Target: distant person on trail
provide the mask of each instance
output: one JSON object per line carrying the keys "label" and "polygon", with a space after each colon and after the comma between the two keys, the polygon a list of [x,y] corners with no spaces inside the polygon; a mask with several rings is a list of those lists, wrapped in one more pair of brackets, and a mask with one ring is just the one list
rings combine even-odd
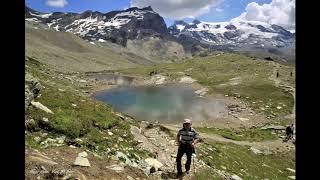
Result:
{"label": "distant person on trail", "polygon": [[277,72],[276,76],[278,79],[279,75],[279,72]]}
{"label": "distant person on trail", "polygon": [[177,177],[180,178],[182,177],[182,174],[181,159],[185,152],[186,153],[187,159],[185,166],[186,172],[186,174],[189,174],[189,172],[191,164],[192,153],[195,153],[194,146],[195,148],[195,144],[198,142],[199,136],[198,138],[198,133],[192,128],[191,127],[192,124],[190,119],[184,119],[183,128],[178,131],[177,137],[177,141],[179,146],[177,155],[176,159],[177,167]]}
{"label": "distant person on trail", "polygon": [[291,71],[290,75],[292,78],[293,73]]}
{"label": "distant person on trail", "polygon": [[292,124],[286,128],[286,139],[287,141],[291,139],[293,137],[294,129],[294,125]]}

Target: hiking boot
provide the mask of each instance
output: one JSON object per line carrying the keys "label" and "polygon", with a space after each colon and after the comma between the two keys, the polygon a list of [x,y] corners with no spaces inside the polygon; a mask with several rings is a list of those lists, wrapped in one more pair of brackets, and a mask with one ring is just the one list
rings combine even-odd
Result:
{"label": "hiking boot", "polygon": [[176,177],[178,179],[182,178],[183,177],[182,174],[177,174]]}

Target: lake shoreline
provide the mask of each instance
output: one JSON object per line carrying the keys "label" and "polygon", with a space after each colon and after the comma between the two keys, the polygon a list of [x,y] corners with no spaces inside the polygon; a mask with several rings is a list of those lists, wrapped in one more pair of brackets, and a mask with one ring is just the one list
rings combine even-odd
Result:
{"label": "lake shoreline", "polygon": [[[205,127],[214,127],[227,128],[231,129],[233,128],[237,129],[245,127],[249,128],[254,127],[262,126],[262,124],[269,123],[271,120],[266,119],[264,115],[259,113],[253,113],[252,115],[252,110],[247,108],[246,104],[239,99],[232,97],[228,97],[222,94],[208,93],[201,97],[207,99],[212,99],[217,99],[223,101],[228,108],[231,105],[237,105],[246,107],[247,109],[239,113],[236,117],[229,115],[227,117],[219,118],[215,118],[199,123],[195,122],[194,124],[198,126]],[[150,83],[150,79],[154,76],[147,77],[137,76],[131,76],[119,74],[104,73],[108,75],[123,76],[134,78],[129,87],[135,87],[158,86],[165,86],[175,84],[180,85],[185,83],[180,83],[174,80],[167,80],[160,84]],[[99,92],[104,91],[108,91],[117,88],[122,87],[122,85],[113,84],[109,82],[103,81],[93,81],[89,94],[90,98],[97,100],[94,96]],[[193,88],[194,92],[204,88],[206,88],[200,84],[196,81],[192,83],[187,83]],[[245,121],[239,120],[239,118],[243,119],[243,116],[251,120]]]}

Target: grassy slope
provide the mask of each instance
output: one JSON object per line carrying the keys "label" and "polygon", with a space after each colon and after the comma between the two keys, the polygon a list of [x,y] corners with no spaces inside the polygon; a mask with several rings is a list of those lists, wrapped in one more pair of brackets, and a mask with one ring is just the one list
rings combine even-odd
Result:
{"label": "grassy slope", "polygon": [[[285,169],[288,168],[295,169],[295,152],[289,152],[280,154],[262,155],[258,155],[249,150],[250,147],[231,144],[212,142],[208,142],[203,144],[201,149],[198,148],[199,153],[202,154],[202,158],[208,165],[213,166],[219,170],[223,170],[222,166],[226,167],[226,171],[232,174],[236,174],[244,179],[262,179],[266,178],[271,179],[288,179],[287,177],[295,174]],[[203,176],[209,178],[213,176],[206,172],[202,172],[197,176]]]}
{"label": "grassy slope", "polygon": [[151,65],[153,62],[133,54],[125,53],[116,53],[111,49],[101,45],[93,45],[70,33],[64,32],[58,32],[51,30],[41,28],[35,29],[30,24],[26,23],[26,55],[37,59],[43,63],[49,64],[51,67],[63,72],[72,72],[77,71],[81,72],[90,71],[98,71],[123,68],[135,67],[142,64],[145,65]]}
{"label": "grassy slope", "polygon": [[230,129],[223,129],[212,127],[213,128],[201,127],[196,127],[196,129],[200,132],[206,133],[209,134],[218,134],[225,138],[240,141],[252,141],[257,142],[267,140],[273,140],[278,138],[278,136],[274,134],[273,135],[271,130],[261,130],[257,128],[247,129],[236,130]]}
{"label": "grassy slope", "polygon": [[[111,107],[99,102],[94,101],[82,93],[84,89],[80,87],[75,83],[71,84],[68,79],[63,78],[64,74],[58,73],[34,60],[29,60],[26,64],[26,72],[32,74],[35,78],[39,79],[41,84],[45,88],[40,91],[41,95],[35,100],[46,106],[54,112],[53,116],[31,106],[30,105],[25,115],[33,119],[39,124],[39,128],[32,132],[27,132],[26,137],[26,145],[35,148],[40,148],[40,142],[36,142],[33,137],[37,136],[40,137],[40,132],[47,132],[49,137],[53,138],[63,135],[70,139],[81,138],[83,141],[83,146],[95,152],[99,153],[103,156],[109,147],[111,149],[110,153],[114,153],[117,149],[130,154],[139,154],[144,157],[147,153],[136,148],[136,144],[129,130],[129,126],[130,122],[121,119],[113,113],[113,109]],[[49,119],[49,123],[44,123],[40,120],[45,117]],[[122,137],[124,141],[119,144],[118,137]],[[113,136],[108,136],[108,131],[113,132]],[[62,92],[57,89],[66,90]],[[76,107],[71,105],[76,103]],[[47,138],[42,138],[42,141],[46,139]],[[133,148],[130,150],[127,148]]]}
{"label": "grassy slope", "polygon": [[[80,43],[68,49],[71,42],[62,46],[58,45],[60,41],[55,42],[47,41],[45,37],[41,40],[41,35],[34,36],[35,32],[27,32],[26,36],[27,46],[27,55],[36,57],[39,61],[47,63],[51,66],[44,66],[40,63],[33,61],[27,63],[26,71],[37,77],[45,88],[41,92],[41,97],[35,99],[50,108],[55,114],[49,115],[39,110],[30,107],[26,114],[39,122],[44,117],[49,118],[49,124],[42,126],[40,132],[49,132],[49,137],[54,137],[64,135],[72,139],[78,137],[84,140],[84,145],[88,148],[97,147],[92,150],[102,154],[108,148],[113,149],[112,154],[117,148],[124,152],[128,151],[131,155],[138,154],[145,157],[146,153],[136,148],[136,144],[133,140],[128,130],[130,122],[124,121],[114,114],[111,107],[88,98],[81,93],[87,89],[79,87],[76,83],[72,84],[57,73],[51,69],[52,65],[60,68],[69,67],[73,71],[88,71],[105,70],[91,66],[96,63],[81,62],[92,56],[91,45],[73,36]],[[263,111],[258,108],[270,105],[264,112],[268,114],[272,113],[283,114],[290,113],[293,105],[293,100],[290,94],[274,86],[268,78],[272,71],[272,66],[271,62],[253,60],[244,56],[233,54],[227,54],[216,57],[212,56],[178,63],[158,65],[151,67],[144,67],[122,70],[123,73],[145,76],[152,70],[165,73],[172,79],[179,77],[175,72],[184,71],[205,86],[209,87],[211,94],[216,92],[231,95],[238,92],[243,99],[258,111]],[[230,144],[211,142],[204,142],[198,150],[202,154],[207,154],[201,157],[207,164],[220,170],[222,166],[226,166],[227,172],[238,175],[244,179],[284,179],[293,174],[284,169],[288,167],[294,169],[294,153],[282,154],[275,154],[266,156],[254,154],[246,147]],[[239,138],[232,130],[209,129],[216,133],[237,140],[252,140],[257,141],[274,138],[269,131],[265,131],[266,134],[252,130],[245,130],[239,133],[245,135]],[[214,171],[206,170],[197,173],[195,179],[218,179],[218,175]],[[287,75],[294,67],[282,66],[280,78],[294,86],[294,79]],[[26,137],[26,145],[37,148],[41,147],[32,137],[40,136],[39,132],[27,132]],[[228,83],[229,79],[241,76],[242,84],[236,86],[228,85],[220,88],[219,84]],[[105,53],[121,67],[128,67],[120,63],[118,55]],[[275,108],[280,101],[286,105],[280,110]],[[108,136],[107,130],[114,132],[114,136]],[[120,143],[117,138],[122,136],[125,141]],[[101,61],[100,67],[108,67]],[[76,108],[70,104],[77,104]],[[134,150],[125,150],[132,147]],[[60,87],[64,92],[58,91]],[[211,152],[207,147],[213,148]],[[115,55],[115,60],[110,56]],[[243,98],[248,95],[249,99]],[[64,39],[65,34],[60,38]],[[33,29],[29,31],[38,31]],[[94,50],[94,54],[98,53]]]}
{"label": "grassy slope", "polygon": [[[275,116],[279,115],[283,115],[291,113],[293,105],[293,98],[291,94],[275,86],[273,81],[269,80],[269,77],[272,73],[273,66],[271,62],[258,60],[254,60],[245,56],[236,54],[225,54],[218,56],[211,56],[200,58],[195,58],[187,61],[175,63],[158,65],[151,67],[131,68],[120,71],[125,74],[148,76],[149,72],[156,69],[158,72],[167,74],[170,78],[174,79],[180,76],[176,72],[182,71],[190,75],[192,78],[197,79],[200,84],[209,87],[211,93],[221,93],[233,96],[237,92],[241,97],[241,99],[249,103],[252,108],[259,112],[263,112],[268,115],[274,114]],[[289,77],[290,71],[294,71],[294,67],[286,66],[282,65],[280,74],[282,74],[281,78],[294,86],[294,77]],[[241,77],[241,83],[234,85],[228,84],[232,78],[236,78]],[[284,104],[281,110],[276,108],[280,103]],[[226,84],[225,86],[221,86],[221,84]],[[264,108],[264,110],[259,108]]]}

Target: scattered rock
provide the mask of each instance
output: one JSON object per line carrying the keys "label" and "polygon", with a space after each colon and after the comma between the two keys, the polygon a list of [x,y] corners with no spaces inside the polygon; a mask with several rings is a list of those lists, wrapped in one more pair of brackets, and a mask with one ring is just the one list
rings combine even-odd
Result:
{"label": "scattered rock", "polygon": [[40,172],[35,169],[31,169],[33,170],[30,170],[30,174],[38,174]]}
{"label": "scattered rock", "polygon": [[49,134],[47,133],[43,133],[42,132],[41,137],[45,137]]}
{"label": "scattered rock", "polygon": [[295,170],[290,168],[286,168],[286,170],[287,170],[294,173],[297,172]]}
{"label": "scattered rock", "polygon": [[153,167],[157,170],[163,166],[163,164],[156,159],[152,158],[148,158],[144,160],[149,166]]}
{"label": "scattered rock", "polygon": [[41,102],[36,102],[32,101],[31,104],[37,108],[42,110],[48,113],[53,114],[54,114],[52,111],[45,106],[40,103]]}
{"label": "scattered rock", "polygon": [[118,141],[123,142],[124,141],[123,138],[119,137],[118,140]]}
{"label": "scattered rock", "polygon": [[108,135],[112,136],[114,134],[110,131],[108,131]]}
{"label": "scattered rock", "polygon": [[48,173],[48,170],[43,166],[41,166],[42,173],[45,173],[43,174]]}
{"label": "scattered rock", "polygon": [[288,176],[288,178],[292,179],[296,179],[295,176]]}
{"label": "scattered rock", "polygon": [[122,172],[124,169],[125,168],[119,165],[115,165],[117,164],[109,166],[108,166],[105,168],[116,171],[118,173]]}
{"label": "scattered rock", "polygon": [[279,110],[283,108],[281,106],[277,106],[277,110],[278,108]]}
{"label": "scattered rock", "polygon": [[191,79],[193,78],[186,76],[182,76],[184,77],[181,77],[179,82],[182,83],[192,83],[196,81],[195,79]]}
{"label": "scattered rock", "polygon": [[228,169],[224,166],[222,166],[220,167],[224,170]]}
{"label": "scattered rock", "polygon": [[145,83],[148,84],[156,84],[157,85],[164,84],[166,79],[166,76],[160,75],[161,74],[157,74],[153,76],[152,77],[148,82]]}
{"label": "scattered rock", "polygon": [[135,180],[135,179],[128,175],[127,178],[129,180]]}
{"label": "scattered rock", "polygon": [[248,121],[250,119],[246,118],[239,118],[239,120],[244,121]]}
{"label": "scattered rock", "polygon": [[260,129],[264,130],[269,129],[279,130],[283,130],[286,128],[284,126],[276,125],[268,125],[270,126],[265,126]]}
{"label": "scattered rock", "polygon": [[41,119],[45,122],[48,122],[50,120],[48,118],[44,117]]}
{"label": "scattered rock", "polygon": [[82,143],[84,141],[82,139],[78,138],[77,138],[74,140],[78,143]]}
{"label": "scattered rock", "polygon": [[59,87],[58,91],[62,92],[66,91],[64,89],[60,89]]}
{"label": "scattered rock", "polygon": [[34,140],[37,142],[39,142],[41,140],[40,137],[36,136],[35,138],[34,136]]}
{"label": "scattered rock", "polygon": [[266,167],[270,167],[270,166],[263,163],[262,166]]}
{"label": "scattered rock", "polygon": [[264,150],[263,153],[265,155],[271,155],[273,153],[269,150]]}
{"label": "scattered rock", "polygon": [[231,176],[231,179],[234,180],[241,180],[243,179],[238,176],[234,174],[234,175]]}
{"label": "scattered rock", "polygon": [[134,165],[133,164],[131,160],[126,156],[128,155],[126,155],[120,151],[117,151],[115,156],[117,160],[119,160],[123,159],[125,162],[124,163],[130,166]]}
{"label": "scattered rock", "polygon": [[258,154],[262,154],[262,151],[259,150],[253,147],[250,148],[250,149],[253,153]]}
{"label": "scattered rock", "polygon": [[56,138],[56,142],[59,144],[63,144],[66,138],[65,136],[61,136],[61,137]]}
{"label": "scattered rock", "polygon": [[76,148],[76,146],[71,145],[68,147],[72,148]]}
{"label": "scattered rock", "polygon": [[79,80],[80,83],[86,83],[88,81],[84,80]]}
{"label": "scattered rock", "polygon": [[118,113],[114,114],[119,117],[123,120],[126,118],[122,115]]}
{"label": "scattered rock", "polygon": [[203,88],[194,92],[200,96],[203,96],[209,91],[208,88]]}
{"label": "scattered rock", "polygon": [[77,107],[77,105],[76,104],[72,104],[73,107]]}
{"label": "scattered rock", "polygon": [[86,158],[80,157],[78,156],[73,164],[77,166],[88,167],[90,167],[91,166],[88,159]]}

